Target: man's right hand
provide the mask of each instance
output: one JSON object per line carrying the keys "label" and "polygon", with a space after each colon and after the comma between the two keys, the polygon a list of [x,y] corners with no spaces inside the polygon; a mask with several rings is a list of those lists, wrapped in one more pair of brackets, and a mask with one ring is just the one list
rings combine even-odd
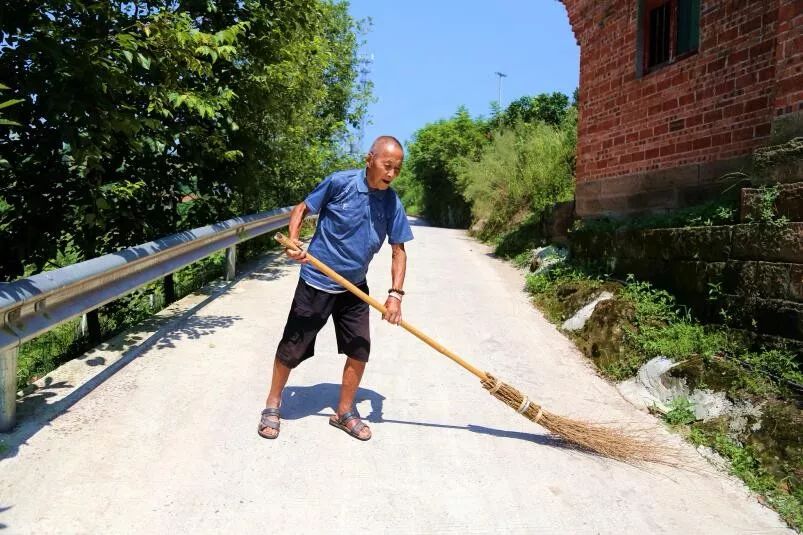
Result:
{"label": "man's right hand", "polygon": [[290,238],[292,242],[296,244],[300,248],[296,250],[286,249],[285,250],[286,253],[291,259],[303,264],[309,263],[307,258],[306,253],[302,247],[303,243],[297,239]]}

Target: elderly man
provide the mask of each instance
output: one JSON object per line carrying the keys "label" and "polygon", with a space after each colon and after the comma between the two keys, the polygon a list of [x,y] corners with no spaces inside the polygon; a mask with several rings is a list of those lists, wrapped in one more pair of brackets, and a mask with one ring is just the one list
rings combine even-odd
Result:
{"label": "elderly man", "polygon": [[[367,293],[366,275],[369,263],[387,237],[392,249],[391,285],[385,305],[387,312],[382,318],[394,324],[401,323],[401,306],[406,265],[405,243],[413,238],[402,204],[390,184],[399,174],[403,159],[403,147],[394,137],[382,136],[375,140],[366,158],[366,168],[334,173],[321,182],[305,199],[292,210],[289,225],[289,237],[297,243],[300,228],[306,213],[319,214],[317,228],[308,249],[311,253]],[[288,251],[287,255],[302,264],[299,280],[283,335],[276,352],[270,389],[257,431],[262,437],[274,439],[279,435],[281,394],[291,370],[313,355],[316,336],[331,314],[334,322],[338,352],[346,355],[339,404],[329,423],[360,440],[370,440],[372,431],[361,420],[354,405],[354,399],[370,353],[369,306],[306,262],[305,253]]]}

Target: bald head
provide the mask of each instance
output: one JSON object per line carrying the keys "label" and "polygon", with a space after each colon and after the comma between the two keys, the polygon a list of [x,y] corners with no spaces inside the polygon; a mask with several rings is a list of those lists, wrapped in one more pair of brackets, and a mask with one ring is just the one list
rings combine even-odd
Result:
{"label": "bald head", "polygon": [[384,190],[389,188],[392,181],[399,175],[401,168],[404,154],[402,145],[395,137],[389,136],[379,136],[372,144],[369,152],[366,157],[366,180],[370,188],[378,190]]}
{"label": "bald head", "polygon": [[383,135],[376,138],[372,144],[369,153],[372,154],[379,154],[380,151],[387,150],[393,151],[398,150],[403,156],[403,146],[395,137]]}

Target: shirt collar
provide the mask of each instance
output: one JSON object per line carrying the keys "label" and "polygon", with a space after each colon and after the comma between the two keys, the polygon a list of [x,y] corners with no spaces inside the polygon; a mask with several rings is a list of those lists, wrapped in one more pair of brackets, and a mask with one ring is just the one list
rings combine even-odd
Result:
{"label": "shirt collar", "polygon": [[384,198],[388,190],[374,190],[370,189],[367,183],[367,178],[365,169],[364,168],[360,170],[360,175],[357,181],[357,191],[363,193],[367,193],[376,197]]}
{"label": "shirt collar", "polygon": [[367,179],[365,170],[364,168],[360,170],[360,175],[357,181],[357,192],[368,193],[369,190],[367,183]]}

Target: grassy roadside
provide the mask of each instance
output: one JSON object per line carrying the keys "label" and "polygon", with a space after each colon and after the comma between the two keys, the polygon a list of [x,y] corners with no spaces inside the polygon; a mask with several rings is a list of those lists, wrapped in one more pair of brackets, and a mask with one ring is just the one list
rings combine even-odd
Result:
{"label": "grassy roadside", "polygon": [[[696,445],[710,448],[728,461],[729,470],[760,496],[761,501],[776,510],[794,529],[803,530],[803,391],[803,372],[794,353],[782,347],[758,347],[748,333],[719,326],[701,324],[667,292],[635,279],[613,280],[605,274],[560,261],[548,269],[526,275],[526,289],[534,303],[550,321],[559,325],[602,291],[609,291],[615,298],[600,303],[582,330],[566,333],[607,379],[618,382],[634,376],[642,364],[659,355],[683,363],[669,372],[685,380],[690,389],[704,389],[723,393],[732,404],[760,408],[760,416],[748,415],[746,425],[738,427],[725,416],[706,421],[696,420],[692,401],[684,397],[671,400],[668,413],[661,415],[668,425]],[[531,257],[529,249],[510,247],[510,235],[495,240],[499,254],[522,267],[528,265]]]}

